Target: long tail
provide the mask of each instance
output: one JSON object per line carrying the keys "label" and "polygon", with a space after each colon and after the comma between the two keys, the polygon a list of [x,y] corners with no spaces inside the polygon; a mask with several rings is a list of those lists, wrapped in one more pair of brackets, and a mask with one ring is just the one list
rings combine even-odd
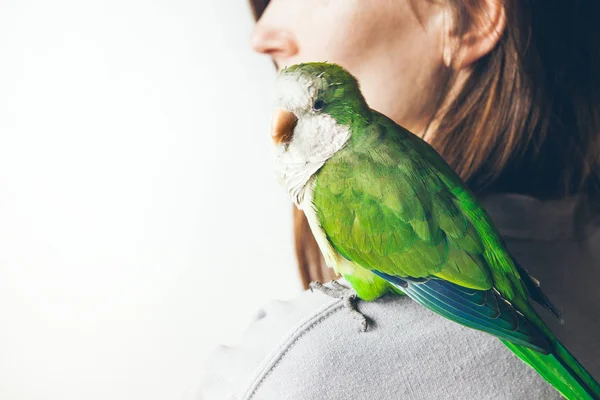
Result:
{"label": "long tail", "polygon": [[561,343],[555,340],[553,353],[546,355],[526,347],[502,340],[505,345],[522,360],[536,370],[541,376],[564,396],[567,400],[600,400],[600,385],[581,365],[566,349]]}

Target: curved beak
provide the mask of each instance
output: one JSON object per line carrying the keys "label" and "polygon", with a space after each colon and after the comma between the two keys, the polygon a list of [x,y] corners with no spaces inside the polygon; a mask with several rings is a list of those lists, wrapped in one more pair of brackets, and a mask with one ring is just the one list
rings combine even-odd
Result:
{"label": "curved beak", "polygon": [[283,143],[286,144],[290,143],[293,137],[293,131],[298,119],[295,114],[282,108],[278,107],[273,115],[271,127],[271,135],[273,140],[276,145]]}

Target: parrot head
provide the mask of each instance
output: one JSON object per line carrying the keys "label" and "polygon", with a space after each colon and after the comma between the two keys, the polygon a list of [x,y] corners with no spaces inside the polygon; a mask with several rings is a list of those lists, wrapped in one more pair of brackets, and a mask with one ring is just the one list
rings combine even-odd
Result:
{"label": "parrot head", "polygon": [[272,120],[271,135],[276,147],[275,166],[280,182],[288,191],[296,205],[301,206],[306,186],[310,179],[333,155],[344,147],[352,136],[352,126],[362,121],[368,120],[370,111],[361,93],[357,80],[348,72],[340,66],[332,63],[303,63],[284,68],[279,74],[276,84],[276,95],[277,107]]}

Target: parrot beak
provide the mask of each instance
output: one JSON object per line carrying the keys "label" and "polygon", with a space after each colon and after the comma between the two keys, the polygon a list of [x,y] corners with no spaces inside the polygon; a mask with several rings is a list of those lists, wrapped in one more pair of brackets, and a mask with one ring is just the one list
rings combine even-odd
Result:
{"label": "parrot beak", "polygon": [[293,131],[298,119],[295,114],[282,108],[278,107],[275,112],[273,116],[271,127],[271,136],[276,146],[282,143],[287,144],[291,142],[293,135]]}

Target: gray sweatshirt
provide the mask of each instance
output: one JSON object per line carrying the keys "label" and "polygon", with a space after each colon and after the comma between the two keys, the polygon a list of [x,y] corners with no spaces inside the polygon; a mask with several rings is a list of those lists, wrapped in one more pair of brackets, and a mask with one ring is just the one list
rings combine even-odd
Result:
{"label": "gray sweatshirt", "polygon": [[[306,292],[292,300],[271,302],[260,311],[236,348],[222,347],[215,350],[208,361],[201,391],[202,400],[233,400],[330,399],[334,400],[441,399],[560,399],[559,394],[531,369],[523,363],[491,335],[464,327],[437,315],[405,297],[386,297],[374,302],[358,302],[358,309],[372,321],[368,332],[360,332],[360,324],[344,307],[341,301],[317,292]],[[589,207],[576,208],[575,198],[547,203],[522,195],[498,195],[485,198],[482,202],[512,253],[530,273],[541,281],[543,290],[563,313],[565,324],[561,326],[545,309],[539,312],[562,342],[599,381],[600,379],[600,221]]]}

